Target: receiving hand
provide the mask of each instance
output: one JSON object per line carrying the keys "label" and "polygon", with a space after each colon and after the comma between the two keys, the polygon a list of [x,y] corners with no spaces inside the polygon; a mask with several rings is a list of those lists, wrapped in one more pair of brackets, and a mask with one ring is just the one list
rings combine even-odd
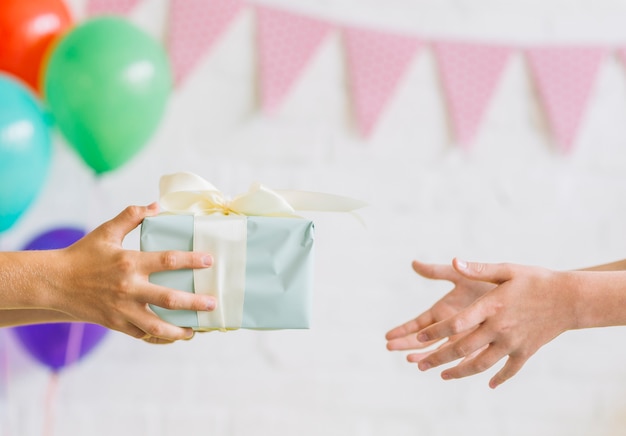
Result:
{"label": "receiving hand", "polygon": [[452,282],[455,287],[439,300],[430,308],[416,318],[405,323],[388,332],[386,336],[388,342],[386,347],[390,350],[398,350],[421,349],[431,345],[437,340],[430,340],[426,342],[417,341],[417,332],[433,324],[455,315],[488,291],[494,288],[494,284],[469,279],[457,272],[452,265],[427,264],[415,261],[412,265],[414,270],[423,277],[436,280],[446,280]]}
{"label": "receiving hand", "polygon": [[[449,310],[437,320],[434,315],[424,317],[412,327],[404,327],[405,331],[417,332],[416,344],[428,344],[447,338],[449,340],[432,352],[408,355],[407,360],[417,362],[420,369],[424,370],[461,359],[457,365],[442,372],[442,378],[449,379],[464,377],[482,372],[490,368],[504,357],[508,356],[506,364],[490,381],[489,386],[494,388],[516,374],[530,357],[542,346],[566,330],[576,327],[576,293],[571,272],[557,272],[537,267],[508,264],[467,263],[455,259],[454,264],[456,271],[468,280],[489,281],[497,286],[480,297],[466,307],[456,312]],[[391,332],[393,338],[400,333],[397,329]],[[427,323],[431,318],[434,322]]]}

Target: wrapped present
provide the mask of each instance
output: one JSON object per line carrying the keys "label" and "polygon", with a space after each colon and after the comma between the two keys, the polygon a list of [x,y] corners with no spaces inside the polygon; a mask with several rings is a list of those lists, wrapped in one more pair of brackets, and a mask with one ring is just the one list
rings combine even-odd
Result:
{"label": "wrapped present", "polygon": [[217,307],[213,312],[177,311],[151,306],[160,318],[179,326],[190,327],[195,330],[270,329],[304,329],[310,327],[313,284],[313,259],[314,227],[313,222],[297,215],[296,210],[351,211],[364,204],[358,201],[333,195],[296,191],[273,191],[261,185],[254,185],[249,192],[229,200],[207,181],[192,173],[179,173],[162,177],[160,184],[160,204],[164,212],[157,216],[146,218],[142,224],[140,242],[142,251],[182,250],[212,253],[214,261],[213,266],[205,269],[165,271],[151,274],[150,282],[183,291],[213,295],[217,300]]}

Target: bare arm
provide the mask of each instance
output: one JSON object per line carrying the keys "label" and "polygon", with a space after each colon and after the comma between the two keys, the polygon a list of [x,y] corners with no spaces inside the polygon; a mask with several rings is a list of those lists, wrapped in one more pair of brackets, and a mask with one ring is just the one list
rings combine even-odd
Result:
{"label": "bare arm", "polygon": [[77,320],[69,315],[58,311],[43,309],[6,309],[4,310],[0,310],[0,327],[9,327],[30,324],[52,323],[61,322],[72,322]]}
{"label": "bare arm", "polygon": [[621,271],[626,270],[626,259],[621,260],[605,264],[589,267],[581,269],[581,271]]}
{"label": "bare arm", "polygon": [[11,325],[38,322],[66,320],[65,315],[70,320],[96,323],[138,338],[150,337],[170,341],[189,338],[193,333],[191,329],[174,326],[160,319],[149,309],[149,304],[171,309],[209,311],[215,308],[215,300],[210,296],[193,294],[152,284],[148,279],[150,274],[159,271],[180,269],[207,268],[212,264],[212,258],[206,253],[172,251],[156,252],[143,252],[122,249],[122,241],[127,234],[139,225],[146,216],[155,215],[158,211],[156,205],[145,207],[130,206],[115,218],[103,224],[70,247],[58,250],[11,252],[0,253],[0,309],[10,309],[0,312],[0,325]]}

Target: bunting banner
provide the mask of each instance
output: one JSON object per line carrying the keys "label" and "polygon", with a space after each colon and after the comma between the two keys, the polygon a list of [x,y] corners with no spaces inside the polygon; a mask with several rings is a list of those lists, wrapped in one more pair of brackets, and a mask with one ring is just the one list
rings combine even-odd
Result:
{"label": "bunting banner", "polygon": [[[267,113],[274,113],[281,105],[331,30],[339,30],[344,43],[350,94],[357,129],[364,138],[371,137],[405,73],[415,56],[429,46],[432,50],[436,60],[456,142],[467,150],[475,139],[491,100],[513,52],[520,52],[526,57],[537,89],[537,95],[544,110],[555,142],[565,153],[572,149],[586,110],[602,62],[613,48],[583,45],[520,47],[433,39],[343,24],[238,0],[169,0],[169,20],[166,39],[176,85],[180,86],[212,48],[243,7],[249,7],[255,11],[261,109]],[[143,0],[88,0],[87,15],[110,14],[127,15]],[[615,50],[626,65],[626,47]]]}
{"label": "bunting banner", "polygon": [[481,122],[484,114],[513,49],[509,47],[481,44],[476,44],[457,42],[434,42],[433,48],[441,73],[441,78],[449,109],[455,136],[460,145],[467,148],[473,140]]}
{"label": "bunting banner", "polygon": [[257,13],[259,64],[261,103],[263,110],[268,113],[275,112],[324,39],[332,28],[332,25],[326,22],[285,11],[259,6],[255,9]]}
{"label": "bunting banner", "polygon": [[89,17],[106,14],[121,15],[125,15],[131,12],[142,0],[89,0],[87,4],[86,11],[87,16]]}
{"label": "bunting banner", "polygon": [[551,125],[555,140],[564,152],[569,152],[572,147],[590,96],[600,66],[607,53],[608,49],[600,47],[555,47],[534,47],[526,50],[528,60],[538,89],[539,95]]}
{"label": "bunting banner", "polygon": [[370,136],[380,116],[394,92],[398,84],[414,56],[421,45],[417,38],[352,27],[344,27],[343,33],[346,49],[349,80],[352,92],[353,104],[357,124],[362,134],[366,137]]}
{"label": "bunting banner", "polygon": [[173,73],[175,85],[179,87],[219,38],[237,14],[244,4],[238,0],[170,0],[170,17],[168,33],[166,37]]}

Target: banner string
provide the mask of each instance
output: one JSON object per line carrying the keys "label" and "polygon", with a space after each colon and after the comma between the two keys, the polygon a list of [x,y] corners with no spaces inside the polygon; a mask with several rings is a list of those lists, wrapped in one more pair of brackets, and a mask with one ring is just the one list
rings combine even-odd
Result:
{"label": "banner string", "polygon": [[43,426],[43,436],[52,436],[53,434],[55,417],[57,391],[58,391],[59,372],[55,371],[50,373],[45,398],[45,412]]}
{"label": "banner string", "polygon": [[[2,387],[0,398],[2,398],[8,406],[10,403],[10,381],[11,383],[10,375],[9,340],[8,333],[4,328],[0,333],[0,369],[1,373],[0,380]],[[3,420],[3,434],[7,436],[11,436],[11,431],[8,413],[8,407],[4,409],[4,417],[0,416]]]}
{"label": "banner string", "polygon": [[68,339],[65,358],[65,367],[66,367],[77,361],[79,357],[83,338],[85,325],[82,323],[77,322],[70,325],[70,329],[68,335]]}

